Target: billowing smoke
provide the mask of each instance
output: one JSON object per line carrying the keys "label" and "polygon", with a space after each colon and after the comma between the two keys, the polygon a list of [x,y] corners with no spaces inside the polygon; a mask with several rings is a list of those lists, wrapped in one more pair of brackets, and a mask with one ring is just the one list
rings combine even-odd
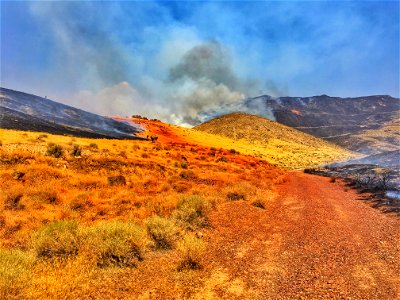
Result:
{"label": "billowing smoke", "polygon": [[[164,29],[161,25],[134,23],[141,22],[139,18],[131,18],[131,14],[147,14],[148,10],[159,10],[160,21],[168,19],[163,10],[152,2],[144,5],[143,12],[137,11],[133,5],[131,11],[121,10],[120,4],[114,3],[107,4],[108,12],[100,21],[93,12],[102,11],[100,6],[84,2],[78,4],[48,2],[31,4],[31,10],[53,37],[55,46],[53,67],[58,70],[51,70],[52,77],[46,81],[51,85],[55,82],[70,82],[74,89],[55,96],[54,99],[103,115],[118,115],[127,116],[139,114],[177,124],[191,126],[199,123],[209,116],[208,112],[213,111],[218,115],[240,109],[244,98],[257,95],[262,91],[266,93],[270,91],[276,96],[278,90],[272,82],[260,82],[248,76],[242,61],[228,45],[216,40],[204,40],[191,28],[183,28],[175,23]],[[112,32],[118,19],[128,20],[133,24],[125,24],[126,28],[133,28],[125,32]],[[123,41],[125,35],[136,42],[127,43]],[[134,31],[135,25],[146,29],[141,31]],[[86,16],[87,11],[91,11],[92,15]]]}
{"label": "billowing smoke", "polygon": [[250,86],[245,84],[245,80],[240,80],[233,71],[231,62],[228,51],[221,46],[218,42],[212,41],[194,47],[185,53],[178,64],[170,68],[168,78],[165,83],[172,88],[169,100],[173,105],[173,109],[177,114],[175,122],[187,124],[196,124],[201,121],[199,113],[212,109],[220,107],[225,104],[235,103],[241,101],[245,98]]}
{"label": "billowing smoke", "polygon": [[219,110],[228,105],[242,102],[256,85],[255,81],[240,79],[234,72],[228,50],[215,40],[194,46],[184,53],[179,61],[168,69],[166,78],[162,80],[152,78],[139,82],[136,87],[126,81],[93,92],[86,90],[80,92],[72,97],[73,104],[104,115],[118,115],[141,114],[153,118],[159,118],[166,121],[186,126],[196,125],[204,120],[204,112]]}
{"label": "billowing smoke", "polygon": [[169,80],[173,82],[190,79],[196,81],[207,79],[215,83],[224,85],[230,88],[234,88],[238,87],[238,81],[231,67],[231,63],[227,50],[222,48],[222,47],[218,42],[212,41],[192,48],[185,54],[177,65],[170,69],[169,76]]}

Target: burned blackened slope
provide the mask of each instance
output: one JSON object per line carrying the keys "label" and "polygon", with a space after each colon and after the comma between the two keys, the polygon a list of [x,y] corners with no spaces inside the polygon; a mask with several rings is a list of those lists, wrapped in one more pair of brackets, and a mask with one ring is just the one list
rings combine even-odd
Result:
{"label": "burned blackened slope", "polygon": [[105,117],[91,113],[66,105],[52,101],[48,99],[25,93],[11,90],[4,88],[0,88],[0,109],[1,113],[0,122],[0,127],[7,129],[27,130],[40,131],[58,134],[68,134],[87,137],[120,138],[129,139],[136,139],[141,138],[135,135],[143,129],[139,125],[133,126]]}
{"label": "burned blackened slope", "polygon": [[399,117],[400,109],[400,103],[399,99],[384,95],[380,96],[371,96],[352,98],[348,98],[330,97],[325,95],[310,97],[285,97],[273,98],[268,96],[264,96],[248,99],[245,103],[245,107],[252,107],[252,103],[256,103],[259,110],[257,114],[261,116],[268,115],[272,115],[275,120],[280,123],[297,129],[312,135],[328,140],[351,150],[372,154],[388,150],[394,150],[399,148],[398,139],[393,139],[393,136],[385,136],[384,131],[379,140],[373,140],[369,138],[364,138],[362,135],[369,130],[375,130],[384,129],[385,124],[392,123]]}

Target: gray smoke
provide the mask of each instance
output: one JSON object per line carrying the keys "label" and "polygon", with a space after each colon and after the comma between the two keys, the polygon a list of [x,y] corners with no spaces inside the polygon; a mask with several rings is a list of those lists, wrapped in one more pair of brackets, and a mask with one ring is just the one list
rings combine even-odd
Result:
{"label": "gray smoke", "polygon": [[239,82],[232,69],[230,58],[226,50],[225,51],[218,42],[213,41],[194,47],[185,54],[177,65],[170,69],[169,76],[169,80],[172,82],[176,82],[182,80],[190,79],[194,81],[198,81],[207,79],[216,84],[216,85],[221,84],[231,89],[235,89],[238,88]]}
{"label": "gray smoke", "polygon": [[113,33],[111,24],[119,18],[125,18],[128,13],[121,10],[119,4],[110,4],[110,15],[105,15],[101,21],[94,12],[102,10],[96,5],[89,2],[79,2],[78,6],[67,2],[59,3],[47,2],[43,4],[32,3],[30,11],[43,23],[43,27],[53,38],[56,46],[54,68],[58,70],[50,81],[67,82],[76,87],[72,95],[67,93],[62,97],[57,98],[68,104],[103,115],[128,115],[139,114],[177,124],[189,126],[199,124],[204,118],[201,114],[211,110],[224,112],[228,106],[234,109],[243,107],[239,104],[248,97],[258,95],[260,90],[268,92],[272,91],[274,96],[279,93],[272,82],[266,84],[242,74],[247,74],[240,65],[238,57],[233,57],[230,48],[216,40],[204,41],[194,32],[187,28],[182,30],[177,26],[159,33],[152,31],[140,33],[136,38],[138,43],[127,44]]}
{"label": "gray smoke", "polygon": [[192,48],[184,54],[178,63],[170,68],[166,84],[173,87],[173,92],[170,96],[170,100],[174,103],[174,111],[176,111],[182,116],[180,120],[175,120],[175,122],[193,125],[202,122],[207,111],[218,111],[225,112],[226,107],[237,108],[241,105],[234,105],[240,103],[260,86],[258,81],[238,77],[232,67],[232,61],[228,50],[224,48],[221,44],[215,41],[211,41],[196,46]]}

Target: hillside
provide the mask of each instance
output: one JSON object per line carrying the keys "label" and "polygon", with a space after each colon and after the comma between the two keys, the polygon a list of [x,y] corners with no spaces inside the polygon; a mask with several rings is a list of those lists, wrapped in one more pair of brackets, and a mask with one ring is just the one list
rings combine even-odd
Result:
{"label": "hillside", "polygon": [[[239,111],[253,114],[273,120],[285,125],[295,128],[311,135],[325,139],[353,151],[359,151],[368,154],[378,153],[383,151],[399,149],[399,145],[392,138],[391,134],[386,134],[385,125],[395,121],[399,118],[400,110],[400,102],[398,98],[382,95],[348,98],[332,97],[324,95],[309,97],[272,97],[265,95],[247,99],[241,103],[221,107],[212,111],[204,112],[202,117],[209,119],[234,111]],[[379,140],[369,138],[368,130],[377,130],[381,132]]]}
{"label": "hillside", "polygon": [[25,130],[46,132],[56,134],[62,134],[85,137],[137,139],[136,134],[143,130],[136,124],[127,124],[115,121],[115,120],[88,112],[41,97],[25,93],[4,88],[0,88],[0,128],[9,129]]}
{"label": "hillside", "polygon": [[[327,178],[312,176],[298,172],[287,172],[253,156],[194,143],[194,139],[209,137],[208,143],[230,139],[194,130],[184,129],[159,122],[143,120],[141,124],[149,130],[143,134],[156,134],[160,137],[156,143],[144,140],[93,139],[1,129],[0,166],[0,299],[150,299],[284,299],[288,297],[318,298],[393,299],[399,292],[398,260],[399,220],[371,208],[360,200],[359,195],[339,182],[333,183]],[[53,148],[53,142],[64,151],[59,155]]]}
{"label": "hillside", "polygon": [[[377,154],[386,152],[391,151],[400,150],[400,122],[399,115],[398,113],[394,120],[388,122],[376,129],[372,129],[364,131],[358,134],[352,135],[347,135],[335,138],[335,142],[341,145],[346,148],[350,148],[356,151],[362,152],[366,154]],[[400,156],[398,159],[400,160]]]}
{"label": "hillside", "polygon": [[234,141],[239,145],[243,145],[257,155],[267,160],[284,167],[297,168],[321,164],[338,160],[347,159],[356,155],[340,147],[294,129],[258,116],[241,113],[231,113],[204,123],[193,128],[196,130],[228,138]]}

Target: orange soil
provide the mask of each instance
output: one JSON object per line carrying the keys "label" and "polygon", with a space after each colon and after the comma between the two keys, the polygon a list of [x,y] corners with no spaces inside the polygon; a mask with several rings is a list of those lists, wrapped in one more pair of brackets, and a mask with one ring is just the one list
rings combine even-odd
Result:
{"label": "orange soil", "polygon": [[[159,144],[166,146],[158,150],[159,145],[144,140],[141,150],[149,154],[149,158],[135,157],[127,159],[131,164],[140,162],[144,164],[135,166],[147,173],[146,165],[157,163],[165,167],[166,171],[152,171],[151,176],[166,182],[166,189],[157,180],[151,194],[155,199],[154,205],[163,206],[167,198],[173,198],[164,210],[166,215],[181,194],[169,186],[179,183],[192,188],[205,197],[216,199],[217,207],[210,214],[211,228],[201,233],[208,246],[202,262],[203,269],[177,273],[176,266],[179,259],[176,251],[150,252],[136,269],[122,269],[111,272],[97,272],[85,292],[75,285],[68,296],[91,299],[95,294],[102,298],[149,299],[171,299],[182,298],[207,299],[400,299],[400,220],[372,208],[358,199],[356,192],[346,189],[342,183],[330,183],[329,179],[296,172],[287,173],[285,180],[278,178],[285,173],[263,161],[244,155],[232,155],[226,150],[217,150],[217,157],[210,156],[210,148],[198,146],[192,151],[184,137],[178,135],[172,126],[152,121],[139,120],[151,132],[143,134],[159,135]],[[110,201],[105,203],[108,214],[92,214],[97,205],[82,213],[82,217],[87,223],[106,218],[127,218],[126,212],[137,212],[133,202],[127,204],[121,215],[117,214],[120,204],[111,196]],[[118,188],[125,193],[135,192],[136,201],[150,194],[147,188],[140,190],[141,186],[147,187],[148,177],[136,178],[135,187]],[[178,177],[181,169],[173,167],[173,163],[181,161],[182,153],[189,160],[189,168],[200,177],[185,179]],[[226,202],[225,197],[230,190],[246,193],[247,201]],[[33,229],[42,220],[38,210],[22,211],[36,216],[33,224],[22,225]],[[251,206],[251,200],[264,199],[265,210]],[[55,167],[56,159],[44,157],[37,160]],[[73,169],[75,160],[59,160]],[[230,163],[216,162],[219,156],[227,156]],[[47,205],[53,207],[54,214],[62,214],[62,207]],[[108,189],[117,195],[117,188],[100,187],[97,192]],[[88,163],[97,162],[98,158],[87,156]],[[7,216],[14,214],[18,215],[20,211],[9,211]],[[9,171],[4,171],[3,178],[10,177]],[[87,174],[99,176],[96,170]],[[142,217],[146,217],[151,212],[146,210]],[[199,161],[200,154],[205,160]],[[104,163],[113,163],[105,159]],[[171,161],[166,161],[167,154]]]}
{"label": "orange soil", "polygon": [[174,132],[172,125],[156,121],[142,119],[130,118],[116,117],[112,117],[116,120],[120,121],[133,122],[142,126],[146,131],[139,135],[144,137],[154,135],[158,136],[158,141],[162,143],[178,143],[183,144],[188,142],[185,139]]}
{"label": "orange soil", "polygon": [[280,193],[278,197],[267,203],[265,210],[252,206],[248,201],[226,202],[220,205],[210,215],[212,229],[205,231],[203,237],[208,243],[207,251],[203,258],[201,270],[182,272],[176,272],[177,257],[174,252],[164,253],[154,253],[146,258],[139,268],[119,273],[119,277],[98,286],[99,293],[110,293],[110,284],[117,293],[111,296],[129,299],[315,299],[399,299],[400,293],[400,220],[372,208],[358,200],[358,196],[353,190],[346,191],[342,183],[332,183],[326,178],[294,172],[288,175],[285,182],[278,185]]}
{"label": "orange soil", "polygon": [[[209,237],[209,252],[205,260],[212,262],[209,267],[220,272],[221,282],[211,283],[214,296],[227,299],[400,299],[400,220],[372,208],[358,200],[359,195],[352,191],[346,191],[341,183],[329,183],[329,179],[292,172],[287,177],[287,181],[279,186],[280,196],[267,204],[266,210],[257,209],[244,202],[227,203],[211,215],[212,223],[215,229]],[[228,290],[234,281],[237,289]]]}

